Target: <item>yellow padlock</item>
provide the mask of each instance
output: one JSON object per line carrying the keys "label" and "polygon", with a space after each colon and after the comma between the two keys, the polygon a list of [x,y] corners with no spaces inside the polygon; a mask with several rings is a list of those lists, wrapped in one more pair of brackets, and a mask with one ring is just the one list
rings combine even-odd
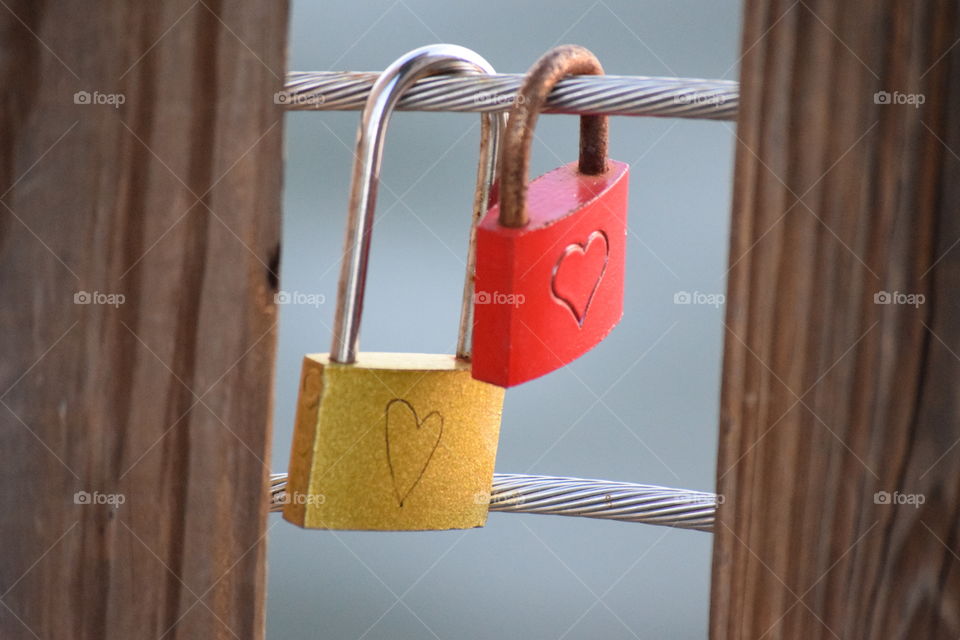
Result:
{"label": "yellow padlock", "polygon": [[[356,353],[383,140],[390,113],[406,89],[423,76],[441,73],[495,73],[484,59],[468,49],[451,45],[433,45],[413,50],[388,67],[373,86],[362,114],[352,181],[346,241],[338,295],[331,353],[304,357],[283,518],[306,528],[365,530],[439,530],[482,526],[486,520],[501,418],[504,389],[471,378],[469,359],[473,301],[474,232],[472,229],[457,355],[384,353]],[[485,210],[494,175],[501,116],[484,115],[474,217],[475,222]]]}

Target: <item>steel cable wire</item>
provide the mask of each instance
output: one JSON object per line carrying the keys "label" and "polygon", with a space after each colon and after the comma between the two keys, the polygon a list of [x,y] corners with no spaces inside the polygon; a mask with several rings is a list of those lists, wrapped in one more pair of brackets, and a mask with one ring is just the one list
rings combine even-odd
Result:
{"label": "steel cable wire", "polygon": [[[609,75],[570,77],[560,81],[550,95],[545,112],[552,113],[648,116],[722,120],[734,120],[738,109],[739,84],[734,81],[704,79]],[[513,101],[523,78],[522,73],[461,76],[444,75],[427,77],[417,82],[399,102],[398,110],[472,112],[505,111]],[[275,101],[289,110],[361,110],[378,73],[374,72],[289,72],[284,90],[276,95]]]}
{"label": "steel cable wire", "polygon": [[[639,484],[587,479],[519,474],[495,474],[491,494],[481,498],[489,501],[490,510],[500,512],[555,515],[604,519],[650,524],[703,531],[712,531],[718,496],[712,493]],[[281,511],[285,502],[286,474],[272,474],[270,483],[271,511]]]}

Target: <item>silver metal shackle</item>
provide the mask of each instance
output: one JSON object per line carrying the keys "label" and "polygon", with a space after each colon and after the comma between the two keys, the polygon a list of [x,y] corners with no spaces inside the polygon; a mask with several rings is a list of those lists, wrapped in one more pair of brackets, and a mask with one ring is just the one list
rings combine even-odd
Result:
{"label": "silver metal shackle", "polygon": [[[493,67],[477,53],[458,45],[436,44],[414,49],[396,60],[381,73],[370,92],[361,115],[352,175],[344,253],[338,290],[330,359],[341,364],[355,363],[359,344],[359,329],[362,312],[384,139],[391,114],[403,94],[418,80],[426,76],[442,74],[470,75],[495,73]],[[480,155],[470,231],[470,241],[457,347],[457,357],[466,360],[470,358],[473,315],[476,223],[487,209],[490,191],[496,177],[498,144],[505,118],[503,114],[487,113],[482,115]]]}

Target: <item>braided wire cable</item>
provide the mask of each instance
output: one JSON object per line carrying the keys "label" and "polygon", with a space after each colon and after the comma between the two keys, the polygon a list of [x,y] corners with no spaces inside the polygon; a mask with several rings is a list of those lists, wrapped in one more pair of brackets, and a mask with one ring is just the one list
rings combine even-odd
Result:
{"label": "braided wire cable", "polygon": [[[544,113],[648,116],[725,120],[735,120],[739,99],[739,84],[734,81],[684,78],[606,75],[602,76],[577,76],[562,79],[550,94]],[[420,111],[484,112],[508,110],[521,84],[523,74],[497,74],[464,76],[444,75],[427,77],[417,82],[399,102],[398,109]],[[291,72],[287,74],[285,90],[276,94],[275,101],[289,110],[361,110],[378,73],[374,72]]]}
{"label": "braided wire cable", "polygon": [[[708,532],[712,531],[718,496],[712,493],[639,484],[587,479],[519,474],[495,474],[489,501],[490,511],[596,518],[674,527]],[[272,474],[270,483],[271,511],[281,511],[285,502],[286,474]]]}

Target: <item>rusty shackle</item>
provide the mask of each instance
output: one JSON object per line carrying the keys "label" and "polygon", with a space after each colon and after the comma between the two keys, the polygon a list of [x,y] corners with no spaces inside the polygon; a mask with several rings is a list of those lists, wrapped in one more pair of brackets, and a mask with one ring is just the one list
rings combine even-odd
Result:
{"label": "rusty shackle", "polygon": [[[502,137],[500,161],[499,224],[506,227],[518,228],[527,225],[528,217],[525,205],[531,150],[537,118],[554,86],[564,77],[570,75],[604,75],[602,65],[592,52],[578,45],[560,45],[548,51],[528,70],[509,114],[506,129]],[[580,121],[579,173],[587,175],[599,175],[607,170],[608,116],[596,115],[582,115]]]}

